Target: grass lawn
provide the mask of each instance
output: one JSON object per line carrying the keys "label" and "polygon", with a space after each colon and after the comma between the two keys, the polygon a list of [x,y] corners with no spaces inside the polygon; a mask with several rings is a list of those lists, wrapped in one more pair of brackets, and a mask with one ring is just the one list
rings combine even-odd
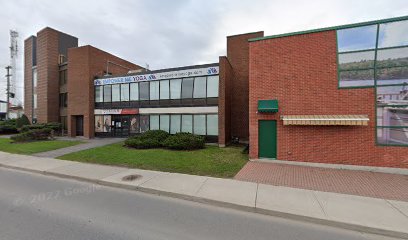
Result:
{"label": "grass lawn", "polygon": [[71,146],[76,145],[81,143],[81,141],[67,141],[55,140],[41,141],[22,143],[14,143],[9,139],[4,138],[0,138],[0,151],[11,153],[22,154],[30,155],[31,154],[48,151]]}
{"label": "grass lawn", "polygon": [[127,148],[123,146],[123,142],[69,154],[59,157],[59,159],[69,160],[92,163],[121,166],[143,169],[172,172],[228,178],[232,177],[244,166],[248,159],[247,154],[241,154],[242,148],[238,147],[233,147],[219,148],[216,146],[208,146],[204,149],[191,151],[178,151],[162,149],[152,149],[140,150]]}

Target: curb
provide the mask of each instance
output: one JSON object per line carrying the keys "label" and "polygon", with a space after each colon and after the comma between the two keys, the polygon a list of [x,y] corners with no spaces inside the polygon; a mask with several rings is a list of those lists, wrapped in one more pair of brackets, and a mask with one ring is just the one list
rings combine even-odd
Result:
{"label": "curb", "polygon": [[322,225],[356,231],[386,236],[396,238],[408,239],[408,233],[401,232],[370,227],[354,224],[335,221],[333,220],[323,219],[312,217],[277,211],[254,207],[250,207],[222,201],[214,200],[182,194],[153,189],[137,186],[132,186],[124,184],[103,181],[57,173],[11,166],[0,164],[0,167],[40,174],[48,176],[53,176],[67,179],[71,179],[84,182],[92,183],[104,186],[124,189],[162,196],[180,199],[220,207],[255,213],[292,220],[312,223]]}

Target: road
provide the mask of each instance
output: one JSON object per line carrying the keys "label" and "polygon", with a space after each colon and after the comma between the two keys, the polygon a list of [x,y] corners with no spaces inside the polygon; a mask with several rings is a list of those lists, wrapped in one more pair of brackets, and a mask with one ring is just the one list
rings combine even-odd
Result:
{"label": "road", "polygon": [[234,240],[250,240],[263,239],[284,240],[351,239],[392,239],[384,237],[291,220],[211,206],[187,201],[126,190],[107,187],[70,180],[0,168],[0,240],[39,239],[45,240],[84,239],[88,240],[99,239],[134,239],[141,240],[159,239],[180,240],[184,239],[207,240],[213,239]]}

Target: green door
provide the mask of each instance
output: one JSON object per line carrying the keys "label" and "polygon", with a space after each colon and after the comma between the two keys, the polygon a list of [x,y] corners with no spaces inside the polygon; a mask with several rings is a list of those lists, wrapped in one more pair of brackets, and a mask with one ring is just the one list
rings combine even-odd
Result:
{"label": "green door", "polygon": [[277,136],[276,121],[274,120],[260,120],[259,123],[259,135],[258,133],[259,140],[259,157],[262,158],[271,158],[276,159],[277,151]]}

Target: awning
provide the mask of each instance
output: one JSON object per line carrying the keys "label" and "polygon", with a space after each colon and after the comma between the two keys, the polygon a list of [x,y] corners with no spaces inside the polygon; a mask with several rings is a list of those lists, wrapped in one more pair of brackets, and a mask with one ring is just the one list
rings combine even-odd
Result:
{"label": "awning", "polygon": [[271,112],[278,112],[278,100],[258,100],[258,112],[264,113]]}
{"label": "awning", "polygon": [[369,119],[367,115],[284,115],[286,116],[281,116],[281,120],[283,120],[283,125],[334,125],[353,126],[358,125],[367,126]]}

